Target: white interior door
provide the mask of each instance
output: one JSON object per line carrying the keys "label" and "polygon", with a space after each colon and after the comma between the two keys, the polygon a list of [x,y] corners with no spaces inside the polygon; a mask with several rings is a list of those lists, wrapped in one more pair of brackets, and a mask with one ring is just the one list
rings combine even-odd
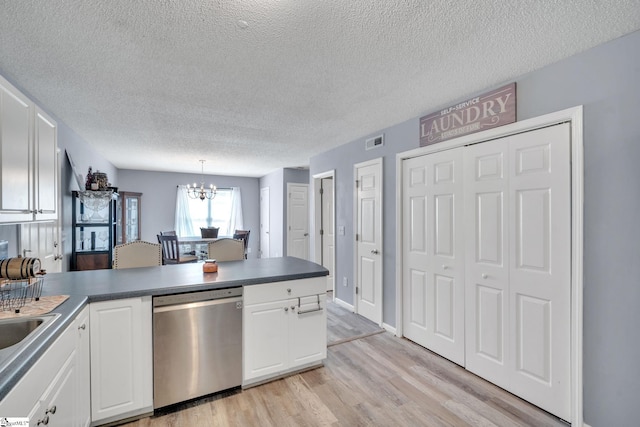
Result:
{"label": "white interior door", "polygon": [[571,420],[570,329],[571,214],[570,173],[570,126],[566,123],[469,147],[465,152],[465,190],[466,194],[465,221],[468,226],[466,290],[467,300],[467,343],[466,350],[467,368],[565,420]]}
{"label": "white interior door", "polygon": [[57,222],[44,222],[40,223],[25,223],[20,225],[20,237],[21,243],[20,252],[22,256],[39,258],[41,263],[41,268],[48,273],[58,272],[62,272],[61,253],[61,247],[59,241],[59,231]]}
{"label": "white interior door", "polygon": [[334,224],[334,194],[333,177],[321,179],[321,201],[322,205],[321,210],[321,235],[322,265],[329,270],[329,275],[327,278],[327,291],[332,291],[335,285],[334,266],[335,255],[334,242],[335,237]]}
{"label": "white interior door", "polygon": [[287,255],[304,259],[309,259],[309,222],[308,199],[308,184],[287,184],[288,194],[288,199],[287,220],[288,226]]}
{"label": "white interior door", "polygon": [[382,195],[382,158],[355,165],[356,187],[356,292],[356,312],[377,323],[382,324]]}
{"label": "white interior door", "polygon": [[268,186],[260,189],[260,258],[270,258],[270,211],[269,213],[270,205],[270,190]]}
{"label": "white interior door", "polygon": [[464,258],[462,149],[456,149],[406,160],[403,166],[403,240],[404,244],[403,273],[403,303],[405,308],[403,312],[403,329],[406,337],[456,363],[464,365]]}

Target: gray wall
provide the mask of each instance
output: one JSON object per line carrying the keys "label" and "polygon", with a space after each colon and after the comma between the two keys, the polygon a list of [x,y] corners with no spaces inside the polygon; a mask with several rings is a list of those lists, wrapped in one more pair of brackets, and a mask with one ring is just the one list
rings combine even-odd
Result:
{"label": "gray wall", "polygon": [[[640,93],[640,32],[636,32],[524,76],[514,76],[512,80],[517,82],[518,121],[579,105],[584,105],[585,184],[584,229],[584,420],[593,427],[637,425],[639,416],[640,374],[636,364],[640,358],[640,347],[633,332],[640,321],[640,265],[638,261],[640,234],[637,217],[640,207]],[[366,137],[311,158],[311,175],[336,168],[336,226],[346,226],[346,236],[336,236],[336,282],[341,285],[343,275],[349,278],[349,287],[337,286],[337,297],[352,304],[353,202],[353,164],[384,155],[384,238],[385,242],[384,273],[384,322],[395,325],[395,153],[419,146],[418,117],[381,131],[385,134],[385,148],[365,152],[363,146]],[[452,99],[445,107],[463,99]]]}
{"label": "gray wall", "polygon": [[[194,181],[194,177],[200,179],[199,175],[192,174],[130,170],[120,169],[119,174],[119,191],[131,191],[144,193],[141,200],[141,238],[146,241],[155,242],[160,231],[175,230],[176,185],[185,185]],[[244,229],[251,230],[249,242],[249,258],[257,258],[259,246],[259,180],[255,178],[211,175],[205,175],[205,182],[214,184],[219,187],[239,187],[241,191]]]}

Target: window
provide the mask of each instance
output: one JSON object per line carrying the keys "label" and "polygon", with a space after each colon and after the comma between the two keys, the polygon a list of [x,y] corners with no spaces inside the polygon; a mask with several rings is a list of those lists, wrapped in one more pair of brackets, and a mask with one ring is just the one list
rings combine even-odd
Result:
{"label": "window", "polygon": [[192,236],[200,236],[200,227],[219,227],[218,236],[231,236],[236,229],[243,229],[243,223],[240,188],[236,187],[218,190],[215,198],[210,200],[191,199],[187,194],[185,186],[178,186],[176,206],[175,228],[178,235],[183,237]]}

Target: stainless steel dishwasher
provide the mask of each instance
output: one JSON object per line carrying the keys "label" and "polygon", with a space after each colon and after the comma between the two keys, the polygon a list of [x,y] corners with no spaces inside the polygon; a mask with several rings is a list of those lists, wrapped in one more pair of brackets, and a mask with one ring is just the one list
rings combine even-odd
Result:
{"label": "stainless steel dishwasher", "polygon": [[242,385],[242,287],[163,296],[153,298],[154,400],[154,407],[158,408]]}

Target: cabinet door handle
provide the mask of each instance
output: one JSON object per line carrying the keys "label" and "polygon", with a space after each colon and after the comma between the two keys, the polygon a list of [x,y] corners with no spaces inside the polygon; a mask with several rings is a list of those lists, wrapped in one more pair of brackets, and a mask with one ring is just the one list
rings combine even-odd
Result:
{"label": "cabinet door handle", "polygon": [[[86,329],[86,325],[84,323],[82,324],[79,326],[78,325],[78,330],[84,330]],[[55,412],[56,411],[52,412],[55,413]]]}
{"label": "cabinet door handle", "polygon": [[45,411],[45,414],[52,413],[50,414],[55,414],[57,409],[56,405],[53,406]]}
{"label": "cabinet door handle", "polygon": [[287,293],[291,294],[289,293],[291,293],[291,289],[289,288],[287,289]]}
{"label": "cabinet door handle", "polygon": [[289,308],[288,307],[284,307],[284,311],[287,312],[288,312]]}
{"label": "cabinet door handle", "polygon": [[379,251],[376,249],[372,250],[371,249],[371,254],[377,255],[378,253],[379,255]]}
{"label": "cabinet door handle", "polygon": [[48,425],[49,420],[49,416],[47,414],[43,419],[39,420],[38,420],[37,424],[38,426],[42,424],[44,425]]}

